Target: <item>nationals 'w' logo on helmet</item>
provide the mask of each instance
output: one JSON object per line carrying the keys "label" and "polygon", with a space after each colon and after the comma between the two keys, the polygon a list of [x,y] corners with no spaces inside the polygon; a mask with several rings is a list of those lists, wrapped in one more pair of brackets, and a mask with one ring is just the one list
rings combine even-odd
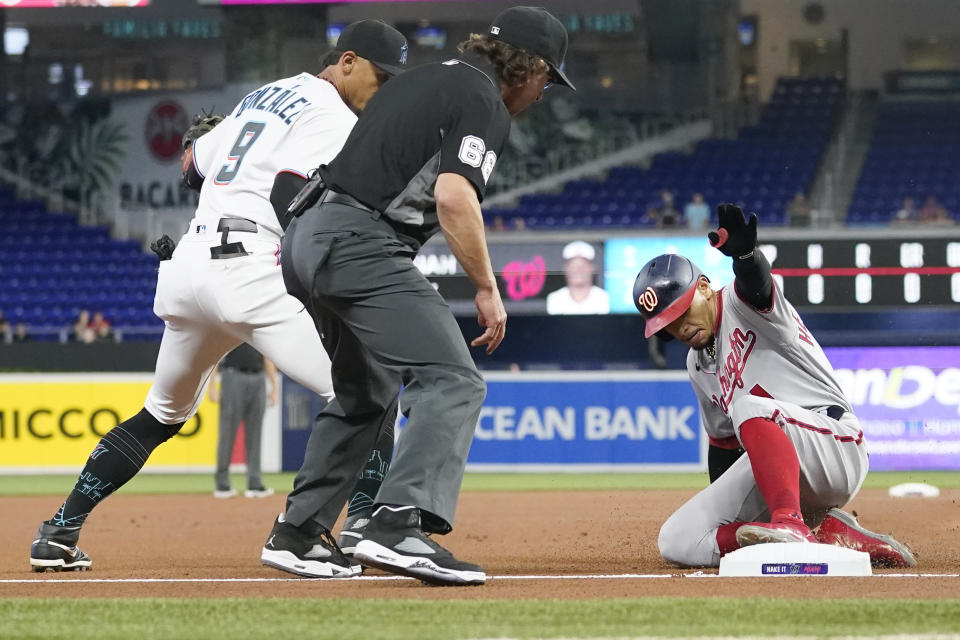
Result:
{"label": "nationals 'w' logo on helmet", "polygon": [[640,295],[637,300],[638,308],[642,307],[642,309],[648,312],[653,312],[659,301],[659,299],[652,287],[647,287]]}
{"label": "nationals 'w' logo on helmet", "polygon": [[[674,254],[664,254],[649,261],[641,269],[635,281],[633,291],[636,306],[646,320],[645,337],[649,338],[660,331],[683,314],[689,308],[702,272],[697,266],[685,257]],[[665,339],[670,336],[661,334]]]}

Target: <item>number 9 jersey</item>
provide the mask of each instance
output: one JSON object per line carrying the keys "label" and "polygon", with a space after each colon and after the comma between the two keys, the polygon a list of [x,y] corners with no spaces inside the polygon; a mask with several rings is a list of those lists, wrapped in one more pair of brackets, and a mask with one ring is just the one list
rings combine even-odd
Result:
{"label": "number 9 jersey", "polygon": [[192,150],[194,168],[203,180],[199,204],[190,228],[215,230],[220,217],[233,216],[249,219],[261,227],[261,231],[274,232],[279,239],[282,231],[270,202],[270,193],[276,174],[288,171],[304,178],[320,164],[329,163],[339,152],[357,119],[330,82],[306,73],[295,76],[270,83],[245,96],[226,119],[194,143]]}

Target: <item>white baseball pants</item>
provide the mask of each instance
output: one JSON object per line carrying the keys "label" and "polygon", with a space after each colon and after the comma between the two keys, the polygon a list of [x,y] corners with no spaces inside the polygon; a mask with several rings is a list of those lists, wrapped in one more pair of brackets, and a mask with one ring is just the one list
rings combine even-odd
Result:
{"label": "white baseball pants", "polygon": [[196,413],[214,368],[224,355],[243,342],[249,343],[288,376],[329,400],[333,395],[331,364],[312,319],[301,303],[286,292],[279,264],[279,238],[262,233],[230,233],[229,242],[241,241],[249,255],[227,259],[211,260],[210,247],[220,244],[220,234],[184,235],[171,260],[160,262],[154,312],[166,323],[157,360],[154,381],[145,401],[146,410],[164,424],[185,422]]}
{"label": "white baseball pants", "polygon": [[[796,449],[800,465],[800,504],[807,524],[816,527],[830,508],[841,507],[851,500],[860,489],[868,470],[867,450],[857,417],[848,411],[837,421],[823,413],[808,410],[788,402],[746,395],[731,406],[730,415],[739,432],[739,425],[752,418],[759,417],[774,420],[788,436]],[[720,555],[716,539],[717,529],[722,525],[734,522],[768,521],[769,517],[767,506],[755,482],[749,457],[745,453],[722,476],[683,505],[665,522],[660,531],[658,543],[663,559],[684,566],[719,567]]]}

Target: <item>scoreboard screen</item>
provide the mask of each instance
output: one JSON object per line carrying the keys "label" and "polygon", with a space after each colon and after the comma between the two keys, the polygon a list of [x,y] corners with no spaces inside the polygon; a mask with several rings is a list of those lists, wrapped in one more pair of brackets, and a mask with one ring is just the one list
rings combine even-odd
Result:
{"label": "scoreboard screen", "polygon": [[[848,232],[825,239],[793,235],[760,237],[759,246],[772,265],[774,277],[791,304],[802,310],[846,312],[858,310],[956,306],[960,301],[960,233],[895,237],[891,234],[852,234]],[[565,313],[594,313],[637,314],[631,292],[636,275],[647,260],[664,253],[677,253],[692,259],[704,272],[717,290],[733,281],[732,261],[710,246],[704,236],[652,235],[640,237],[618,237],[589,241],[590,266],[582,263],[597,290],[590,294],[595,297],[606,293],[607,303],[597,307],[586,306]],[[550,294],[570,285],[572,263],[564,258],[572,239],[559,240],[554,237],[544,241],[526,241],[519,238],[491,238],[489,244],[491,260],[508,313],[537,315],[551,313],[548,301]],[[473,315],[475,289],[445,243],[433,240],[422,248],[415,262],[458,315]]]}
{"label": "scoreboard screen", "polygon": [[845,309],[879,306],[885,307],[942,306],[954,305],[960,302],[960,238],[901,238],[802,240],[786,240],[761,243],[761,248],[772,264],[774,273],[787,298],[797,307],[817,307]]}

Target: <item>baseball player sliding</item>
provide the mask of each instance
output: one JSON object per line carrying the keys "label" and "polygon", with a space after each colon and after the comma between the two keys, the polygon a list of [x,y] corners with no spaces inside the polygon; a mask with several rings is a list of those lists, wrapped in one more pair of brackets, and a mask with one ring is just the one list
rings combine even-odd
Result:
{"label": "baseball player sliding", "polygon": [[[270,198],[277,174],[301,176],[336,157],[362,110],[380,86],[406,62],[407,43],[401,33],[379,21],[365,20],[347,26],[335,49],[324,57],[324,70],[317,76],[305,73],[272,82],[247,95],[223,121],[192,144],[191,161],[185,164],[185,183],[201,191],[197,212],[171,258],[160,263],[154,310],[165,322],[154,381],[141,412],[109,431],[91,453],[72,492],[51,519],[42,523],[31,547],[30,562],[35,571],[87,569],[91,558],[76,547],[81,527],[94,507],[139,472],[153,450],[171,437],[196,413],[213,369],[223,356],[246,341],[289,376],[328,399],[333,395],[329,359],[312,320],[301,304],[286,292],[278,262],[282,227]],[[306,562],[286,558],[291,554],[279,550],[271,560],[280,566],[297,561],[296,573],[333,577],[358,574],[359,566],[346,559],[326,532],[317,531],[309,542],[316,551]],[[384,446],[384,456],[392,453],[392,441]],[[377,486],[363,491],[375,496]]]}
{"label": "baseball player sliding", "polygon": [[[868,469],[867,449],[859,422],[835,380],[833,369],[814,337],[774,282],[767,259],[757,250],[756,213],[747,220],[741,209],[732,205],[719,206],[719,229],[708,234],[712,246],[733,259],[734,284],[715,292],[697,266],[680,255],[661,255],[649,261],[640,271],[633,289],[635,303],[646,320],[645,338],[677,339],[690,347],[686,366],[701,408],[702,421],[710,441],[708,460],[712,484],[679,508],[660,528],[659,546],[663,559],[682,566],[718,566],[721,556],[746,545],[777,542],[820,542],[864,550],[878,566],[913,566],[916,562],[908,548],[892,538],[872,533],[839,508],[851,500],[860,489]],[[820,524],[817,535],[810,529]]]}

